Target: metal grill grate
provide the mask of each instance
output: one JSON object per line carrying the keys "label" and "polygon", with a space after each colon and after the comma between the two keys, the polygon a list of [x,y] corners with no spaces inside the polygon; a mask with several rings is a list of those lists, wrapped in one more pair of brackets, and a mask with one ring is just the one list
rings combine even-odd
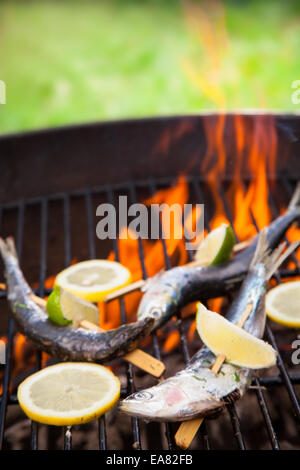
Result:
{"label": "metal grill grate", "polygon": [[[73,253],[72,246],[72,236],[73,230],[78,230],[72,222],[71,206],[73,197],[79,198],[84,202],[89,258],[96,257],[95,223],[94,216],[94,198],[100,196],[114,205],[117,193],[126,192],[129,196],[129,202],[134,203],[139,201],[138,193],[142,191],[152,195],[159,189],[174,182],[170,177],[159,180],[150,180],[107,187],[89,189],[73,193],[69,193],[29,200],[3,205],[0,209],[0,224],[2,224],[8,212],[16,211],[16,224],[15,237],[18,254],[22,264],[22,258],[24,242],[24,225],[27,211],[30,206],[40,213],[40,223],[39,286],[36,290],[37,294],[41,296],[48,294],[49,290],[44,287],[47,273],[47,269],[49,234],[49,205],[53,200],[62,206],[63,224],[64,262],[65,266],[70,265]],[[277,346],[275,335],[267,324],[266,333],[268,340],[278,352],[278,362],[279,376],[261,378],[253,377],[253,383],[256,387],[255,391],[261,413],[261,419],[268,434],[270,447],[274,449],[279,449],[280,445],[267,401],[262,387],[285,386],[294,411],[293,419],[298,423],[300,419],[300,407],[294,386],[300,383],[300,375],[299,370],[291,375],[287,369]],[[9,393],[10,387],[13,347],[14,327],[13,320],[10,318],[7,331],[6,362],[3,372],[3,377],[0,413],[0,448],[4,447],[5,437],[7,407],[17,403],[17,397]],[[230,405],[226,407],[238,449],[245,449],[245,442],[239,417],[235,405]],[[203,187],[206,183],[200,178],[193,177],[188,180],[190,191],[194,193],[196,202],[205,202]],[[180,337],[180,343],[184,361],[188,362],[190,355],[183,321],[179,315],[176,324]],[[134,418],[130,420],[132,425],[132,443],[135,449],[142,449],[141,426],[138,419]],[[122,396],[126,396],[136,390],[133,366],[128,364],[126,368],[127,386],[122,389]],[[211,440],[205,420],[200,429],[197,444],[199,448],[211,449]],[[107,448],[106,420],[104,416],[98,420],[98,441],[99,449],[103,450]],[[174,424],[168,424],[163,425],[168,450],[175,449],[174,434]],[[291,270],[283,269],[276,274],[276,281],[280,282],[283,277],[295,276],[300,274],[300,268],[297,258],[293,255],[296,268]],[[31,449],[38,449],[39,426],[37,423],[31,422]],[[144,279],[148,278],[142,242],[139,238],[138,243],[140,263]],[[64,449],[72,449],[72,430],[68,428],[63,428]],[[153,353],[157,359],[161,359],[160,344],[156,333],[152,333],[152,340]],[[224,212],[229,220],[233,225],[233,219],[224,190],[220,194],[224,208]],[[283,180],[279,182],[284,189],[287,200],[292,194],[294,183],[288,180]],[[166,270],[171,268],[171,261],[168,255],[165,240],[161,239]],[[126,322],[126,315],[124,298],[120,298],[119,303],[122,324]],[[270,191],[270,198],[269,203],[274,217],[278,216],[279,210]],[[209,224],[212,208],[206,205],[206,228],[210,229]],[[36,370],[41,369],[41,353],[36,351]],[[119,260],[118,242],[114,240],[113,245],[116,260]],[[251,214],[254,225],[257,226],[254,216]],[[5,292],[1,291],[0,296],[5,298]]]}

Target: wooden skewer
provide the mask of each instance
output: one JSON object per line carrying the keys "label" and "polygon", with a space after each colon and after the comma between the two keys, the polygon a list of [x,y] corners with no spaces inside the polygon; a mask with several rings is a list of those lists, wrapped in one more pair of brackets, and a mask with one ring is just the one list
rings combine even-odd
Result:
{"label": "wooden skewer", "polygon": [[129,293],[140,289],[144,286],[146,281],[142,279],[141,279],[119,289],[107,295],[104,300],[106,302],[119,298],[119,297]]}
{"label": "wooden skewer", "polygon": [[100,332],[104,332],[107,331],[99,327],[95,324],[87,320],[82,320],[79,325],[81,327],[87,330]]}
{"label": "wooden skewer", "polygon": [[236,243],[233,248],[233,253],[238,253],[238,252],[243,250],[249,247],[253,241],[253,239],[251,238],[242,242]]}
{"label": "wooden skewer", "polygon": [[44,299],[34,294],[30,294],[29,297],[40,307],[44,309],[46,309],[46,307],[47,301]]}
{"label": "wooden skewer", "polygon": [[140,368],[150,374],[158,378],[163,374],[165,370],[165,366],[163,362],[155,358],[144,351],[140,349],[136,348],[136,349],[126,354],[123,358],[128,362]]}
{"label": "wooden skewer", "polygon": [[[148,373],[156,377],[160,377],[165,370],[165,366],[162,362],[150,355],[140,349],[136,349],[128,353],[123,357],[127,362],[131,363],[147,372]],[[82,320],[79,325],[81,327],[87,330],[102,332],[106,331],[95,324],[87,320]],[[47,301],[39,297],[34,294],[30,294],[30,298],[39,306],[45,310]]]}
{"label": "wooden skewer", "polygon": [[[163,373],[165,371],[165,367],[163,363],[157,359],[138,348],[122,356],[126,361],[133,364],[138,367],[150,374],[156,377],[160,377]],[[80,324],[80,326],[86,329],[96,331],[105,331],[89,321],[83,320]]]}
{"label": "wooden skewer", "polygon": [[[177,431],[175,435],[175,441],[178,446],[185,450],[189,447],[204,419],[205,418],[198,418],[193,420],[182,422]],[[236,326],[243,327],[253,308],[253,304],[249,303],[246,307],[238,322]],[[219,354],[216,359],[211,369],[217,376],[226,358],[224,354]]]}

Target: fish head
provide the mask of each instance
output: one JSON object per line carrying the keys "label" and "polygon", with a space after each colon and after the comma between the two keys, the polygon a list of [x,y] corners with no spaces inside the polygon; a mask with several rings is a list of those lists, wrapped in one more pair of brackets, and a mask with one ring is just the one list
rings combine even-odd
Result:
{"label": "fish head", "polygon": [[140,417],[149,421],[173,421],[190,419],[197,416],[205,415],[223,405],[222,400],[216,399],[213,395],[202,389],[201,385],[189,375],[184,378],[179,375],[167,380],[153,387],[140,392],[134,393],[122,401],[119,406],[121,412],[134,416]]}

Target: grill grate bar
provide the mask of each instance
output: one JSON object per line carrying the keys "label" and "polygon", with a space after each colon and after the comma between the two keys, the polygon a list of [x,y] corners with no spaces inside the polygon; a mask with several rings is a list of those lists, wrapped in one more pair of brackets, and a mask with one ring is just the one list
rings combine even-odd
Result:
{"label": "grill grate bar", "polygon": [[[137,418],[133,417],[131,419],[133,435],[133,445],[136,450],[141,450],[141,446],[140,431],[139,422]],[[127,388],[127,395],[134,393],[135,389],[133,374],[133,369],[131,364],[126,364]],[[124,298],[122,296],[119,300],[119,305],[121,316],[121,320],[122,324],[126,324],[126,314]],[[118,243],[116,239],[113,239],[113,248],[115,255],[115,261],[120,262]],[[110,188],[107,192],[107,196],[108,202],[114,206],[114,193]]]}
{"label": "grill grate bar", "polygon": [[[69,194],[65,193],[62,200],[63,202],[63,216],[64,238],[64,248],[65,268],[71,265],[71,220],[70,203],[70,199]],[[71,450],[72,446],[72,427],[63,426],[64,446],[64,450]]]}
{"label": "grill grate bar", "polygon": [[[96,250],[94,232],[94,228],[93,221],[94,223],[93,209],[92,196],[91,192],[87,189],[85,194],[86,210],[87,221],[88,235],[88,239],[89,255],[90,259],[96,259]],[[98,423],[99,445],[99,450],[106,450],[106,428],[105,417],[103,416],[98,419]]]}
{"label": "grill grate bar", "polygon": [[259,405],[260,405],[261,411],[265,420],[268,432],[272,447],[275,450],[280,450],[280,448],[278,440],[275,432],[273,428],[272,423],[271,417],[268,409],[266,405],[266,403],[263,392],[261,386],[261,381],[257,378],[259,377],[255,377],[254,376],[253,381],[256,387],[256,393]]}
{"label": "grill grate bar", "polygon": [[65,426],[64,428],[63,426],[64,438],[64,450],[71,450],[72,448],[72,430],[71,426]]}
{"label": "grill grate bar", "polygon": [[[64,193],[62,198],[63,204],[63,216],[64,238],[64,259],[65,257],[64,264],[66,269],[71,263],[71,223],[70,202],[70,198],[68,194]],[[64,450],[71,450],[72,446],[72,431],[71,427],[63,426],[64,446]]]}
{"label": "grill grate bar", "polygon": [[[2,397],[0,411],[0,449],[4,448],[3,447],[4,437],[6,417],[8,399],[9,395],[9,389],[11,368],[12,350],[14,331],[14,322],[11,316],[9,320],[8,335],[6,349],[6,362],[4,374],[3,387]],[[17,221],[16,243],[16,247],[19,258],[21,261],[22,251],[23,236],[24,218],[24,212],[25,210],[24,201],[20,201],[18,208]]]}
{"label": "grill grate bar", "polygon": [[[47,264],[47,236],[48,214],[48,207],[47,198],[43,198],[41,202],[41,223],[40,227],[41,235],[40,261],[39,288],[39,296],[43,298],[44,296],[44,285],[46,277]],[[39,424],[32,421],[31,426],[31,450],[38,450],[38,442]],[[35,371],[41,370],[41,351],[36,351],[36,362]]]}
{"label": "grill grate bar", "polygon": [[67,268],[71,263],[71,228],[70,207],[70,198],[68,194],[64,194],[63,197],[63,215],[64,237],[64,248],[65,268]]}
{"label": "grill grate bar", "polygon": [[106,432],[106,424],[105,415],[104,415],[98,419],[98,431],[99,449],[102,450],[106,450],[106,443],[107,439]]}
{"label": "grill grate bar", "polygon": [[246,450],[245,444],[243,439],[242,432],[241,432],[239,419],[234,405],[229,403],[226,407],[229,413],[234,433],[235,439],[236,437],[237,444],[240,450]]}
{"label": "grill grate bar", "polygon": [[90,259],[95,259],[96,257],[95,239],[94,232],[94,228],[93,223],[94,219],[93,212],[93,208],[91,192],[88,190],[86,190],[85,198],[86,202],[87,225],[88,229],[88,237],[89,255]]}
{"label": "grill grate bar", "polygon": [[12,348],[14,329],[14,323],[12,318],[10,318],[9,322],[7,343],[6,346],[6,364],[4,374],[3,385],[3,389],[1,402],[0,413],[0,450],[2,450],[3,446],[5,427],[6,413],[7,409],[8,397],[9,393],[8,393],[10,378],[10,374],[12,354]]}
{"label": "grill grate bar", "polygon": [[[145,259],[143,247],[141,238],[139,236],[138,241],[139,256],[143,275],[143,279],[147,279],[148,277],[145,263]],[[169,423],[165,423],[165,434],[167,439],[169,451],[170,450],[174,449],[175,445],[171,424]],[[153,343],[155,344],[154,351],[155,357],[161,361],[161,356],[156,332],[154,331],[152,334]],[[137,203],[137,198],[135,184],[132,182],[129,186],[129,191],[131,203],[133,204]],[[167,254],[166,255],[165,262],[170,266],[170,260],[168,259],[166,245],[163,252]],[[151,187],[150,183],[150,189],[155,189],[155,187]]]}

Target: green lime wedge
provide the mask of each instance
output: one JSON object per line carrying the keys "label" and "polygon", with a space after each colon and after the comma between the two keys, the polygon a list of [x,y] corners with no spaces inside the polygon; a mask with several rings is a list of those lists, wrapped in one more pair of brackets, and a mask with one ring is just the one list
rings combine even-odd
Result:
{"label": "green lime wedge", "polygon": [[98,326],[99,322],[99,310],[95,305],[76,296],[62,289],[58,286],[56,286],[48,299],[46,309],[50,320],[56,324],[64,326],[71,325],[75,328],[80,326],[81,321],[86,320]]}
{"label": "green lime wedge", "polygon": [[233,230],[231,226],[227,224],[222,224],[221,226],[213,230],[207,235],[203,241],[199,246],[195,255],[195,261],[198,261],[200,265],[206,266],[211,265],[215,265],[226,261],[230,258],[235,242],[235,236]]}

